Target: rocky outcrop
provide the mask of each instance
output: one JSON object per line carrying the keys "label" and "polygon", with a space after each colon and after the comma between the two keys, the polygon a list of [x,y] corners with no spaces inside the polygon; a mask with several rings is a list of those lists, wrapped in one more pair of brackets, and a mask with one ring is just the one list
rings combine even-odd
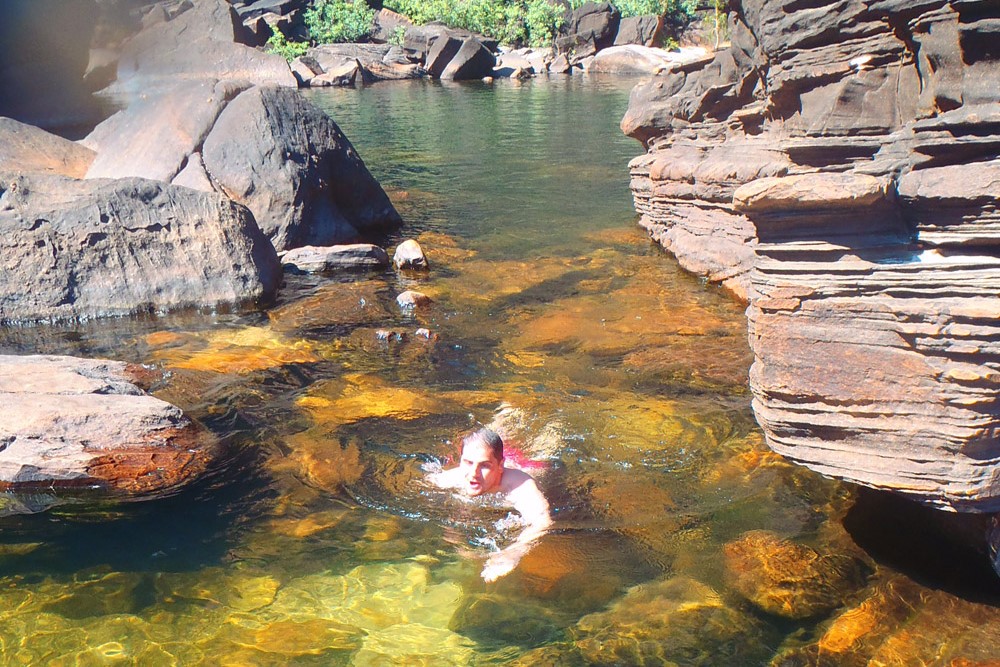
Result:
{"label": "rocky outcrop", "polygon": [[138,94],[185,79],[248,81],[261,85],[274,85],[294,88],[298,85],[284,58],[239,43],[242,24],[234,9],[224,0],[199,0],[180,14],[153,22],[123,45],[118,63],[116,81],[108,90],[117,94]]}
{"label": "rocky outcrop", "polygon": [[77,180],[52,175],[0,176],[0,323],[70,320],[270,300],[279,286],[281,271],[275,252],[247,209],[221,196],[143,179]]}
{"label": "rocky outcrop", "polygon": [[462,79],[476,79],[492,74],[496,61],[495,54],[499,45],[496,41],[467,31],[453,29],[439,23],[431,23],[424,25],[407,28],[404,35],[403,48],[406,55],[412,62],[423,63],[423,67],[432,77],[457,80]]}
{"label": "rocky outcrop", "polygon": [[82,490],[134,495],[167,491],[202,473],[211,460],[215,439],[185,416],[180,409],[147,394],[138,385],[148,370],[116,361],[55,356],[0,356],[0,393],[5,409],[0,425],[0,490]]}
{"label": "rocky outcrop", "polygon": [[574,10],[567,9],[565,18],[555,42],[556,51],[569,55],[572,62],[577,62],[613,44],[618,33],[621,19],[620,12],[609,3],[586,2]]}
{"label": "rocky outcrop", "polygon": [[979,511],[1000,510],[1000,411],[995,397],[1000,384],[1000,227],[995,209],[1000,139],[998,54],[990,45],[1000,30],[1000,13],[991,3],[932,0],[920,3],[852,0],[842,3],[742,0],[729,18],[733,45],[710,60],[665,70],[634,91],[621,128],[648,148],[630,164],[634,200],[643,225],[690,270],[722,284],[749,303],[750,340],[755,356],[750,378],[755,412],[773,450],[821,472],[951,509]]}
{"label": "rocky outcrop", "polygon": [[97,154],[87,173],[87,178],[120,178],[140,176],[221,194],[247,206],[278,251],[302,245],[327,245],[354,241],[364,233],[398,226],[401,220],[388,198],[334,121],[292,89],[248,87],[246,83],[201,80],[181,83],[162,93],[139,100],[102,123],[82,143]]}

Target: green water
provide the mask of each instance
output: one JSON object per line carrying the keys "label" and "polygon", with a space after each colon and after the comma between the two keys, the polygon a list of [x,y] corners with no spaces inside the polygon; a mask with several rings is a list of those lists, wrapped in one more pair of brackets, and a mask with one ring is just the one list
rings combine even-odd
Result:
{"label": "green water", "polygon": [[[4,664],[285,665],[611,664],[766,665],[777,652],[823,641],[829,664],[859,664],[842,648],[847,636],[888,665],[931,649],[896,632],[905,622],[920,629],[925,609],[951,641],[933,655],[983,657],[969,646],[995,625],[994,600],[981,605],[923,587],[858,549],[840,522],[855,500],[851,489],[789,465],[766,451],[749,407],[746,373],[750,362],[742,306],[684,273],[638,230],[627,187],[627,161],[641,149],[617,130],[633,82],[569,77],[490,85],[411,82],[308,94],[335,118],[399,207],[407,226],[385,244],[417,237],[430,259],[429,273],[289,278],[277,304],[266,313],[196,315],[5,331],[2,350],[104,356],[158,365],[170,374],[157,395],[182,407],[221,437],[226,453],[208,476],[169,498],[117,504],[54,504],[51,497],[8,497],[0,524],[0,655]],[[487,553],[510,536],[495,523],[503,512],[459,504],[422,484],[423,468],[446,461],[460,432],[500,419],[524,454],[545,463],[538,478],[554,509],[555,526],[507,577],[488,585],[478,575]],[[759,609],[741,594],[726,553],[748,531],[760,530],[854,561],[864,579],[820,613],[796,621]],[[907,603],[862,627],[886,640],[870,647],[849,622],[830,628],[831,619],[869,598]],[[399,310],[394,297],[406,288],[425,292],[435,301],[415,314]]]}

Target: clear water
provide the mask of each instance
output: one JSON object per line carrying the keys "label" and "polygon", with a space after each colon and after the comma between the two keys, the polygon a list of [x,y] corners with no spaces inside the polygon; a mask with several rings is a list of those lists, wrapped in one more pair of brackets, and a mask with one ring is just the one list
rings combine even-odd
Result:
{"label": "clear water", "polygon": [[[952,657],[994,658],[997,594],[973,601],[933,579],[919,583],[888,553],[870,556],[845,529],[841,519],[858,511],[855,491],[783,462],[765,449],[750,410],[745,377],[750,362],[742,306],[684,273],[638,230],[627,187],[627,161],[641,150],[617,129],[633,81],[567,77],[488,85],[411,82],[308,94],[338,121],[407,220],[401,236],[420,240],[432,266],[428,274],[383,273],[325,278],[289,276],[278,303],[264,313],[177,316],[2,332],[2,351],[104,356],[159,365],[171,374],[157,394],[204,422],[227,446],[212,473],[173,496],[140,502],[56,504],[46,497],[7,497],[0,523],[0,655],[4,664],[348,665],[593,664],[760,665],[782,651],[821,646],[828,664],[859,664],[861,654],[887,664],[948,664]],[[519,450],[546,465],[538,477],[555,510],[556,528],[529,553],[513,573],[491,585],[478,575],[489,549],[509,539],[502,510],[460,504],[423,484],[424,467],[447,462],[458,433],[502,418]],[[741,596],[726,554],[729,546],[756,529],[811,546],[819,554],[855,558],[865,583],[839,592],[824,611],[796,621],[760,610]],[[434,305],[411,314],[398,309],[394,297],[407,288],[431,295]],[[885,519],[877,511],[860,522],[867,527]]]}

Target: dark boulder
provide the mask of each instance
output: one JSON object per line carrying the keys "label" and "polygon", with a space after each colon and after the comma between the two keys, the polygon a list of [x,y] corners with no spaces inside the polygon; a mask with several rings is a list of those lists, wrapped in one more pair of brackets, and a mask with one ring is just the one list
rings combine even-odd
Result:
{"label": "dark boulder", "polygon": [[251,88],[234,99],[220,115],[204,144],[202,153],[206,169],[221,191],[251,208],[258,223],[279,251],[305,245],[322,246],[354,241],[364,232],[388,229],[401,224],[401,219],[379,184],[370,174],[354,148],[331,118],[292,90],[277,88]]}
{"label": "dark boulder", "polygon": [[73,320],[270,300],[277,288],[282,274],[275,252],[247,209],[221,196],[143,179],[77,180],[51,175],[0,176],[0,262],[5,269],[0,275],[0,322]]}
{"label": "dark boulder", "polygon": [[560,33],[556,40],[556,48],[561,53],[571,53],[580,59],[612,45],[618,32],[621,19],[620,12],[608,3],[587,2],[578,8],[567,12],[566,20],[560,29]]}
{"label": "dark boulder", "polygon": [[621,19],[619,27],[613,43],[616,46],[632,44],[647,46],[655,46],[660,40],[663,27],[663,21],[662,17],[654,15],[627,17]]}
{"label": "dark boulder", "polygon": [[496,62],[495,56],[477,39],[469,38],[462,43],[461,47],[442,72],[440,78],[447,80],[464,80],[479,79],[492,75]]}

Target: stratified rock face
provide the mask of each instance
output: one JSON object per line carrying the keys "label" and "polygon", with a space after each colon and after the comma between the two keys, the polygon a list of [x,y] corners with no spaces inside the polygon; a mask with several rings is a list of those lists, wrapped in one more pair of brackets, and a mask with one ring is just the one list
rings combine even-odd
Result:
{"label": "stratified rock face", "polygon": [[773,449],[818,471],[954,510],[1000,510],[1000,403],[1000,219],[995,201],[1000,179],[1000,51],[1000,8],[989,2],[846,1],[841,3],[743,0],[729,17],[733,44],[709,62],[674,67],[634,90],[621,129],[644,143],[648,153],[631,161],[632,189],[642,225],[688,269],[723,284],[749,304],[750,340],[756,358],[750,375],[755,411]]}
{"label": "stratified rock face", "polygon": [[218,195],[136,178],[124,179],[77,180],[51,175],[0,176],[0,323],[83,319],[194,307],[207,307],[270,300],[279,285],[282,272],[275,252],[246,208]]}
{"label": "stratified rock face", "polygon": [[0,356],[0,397],[5,407],[0,422],[0,489],[95,489],[131,494],[150,493],[176,487],[204,470],[211,457],[213,439],[183,415],[180,409],[147,394],[134,383],[138,369],[117,361],[56,356]]}

